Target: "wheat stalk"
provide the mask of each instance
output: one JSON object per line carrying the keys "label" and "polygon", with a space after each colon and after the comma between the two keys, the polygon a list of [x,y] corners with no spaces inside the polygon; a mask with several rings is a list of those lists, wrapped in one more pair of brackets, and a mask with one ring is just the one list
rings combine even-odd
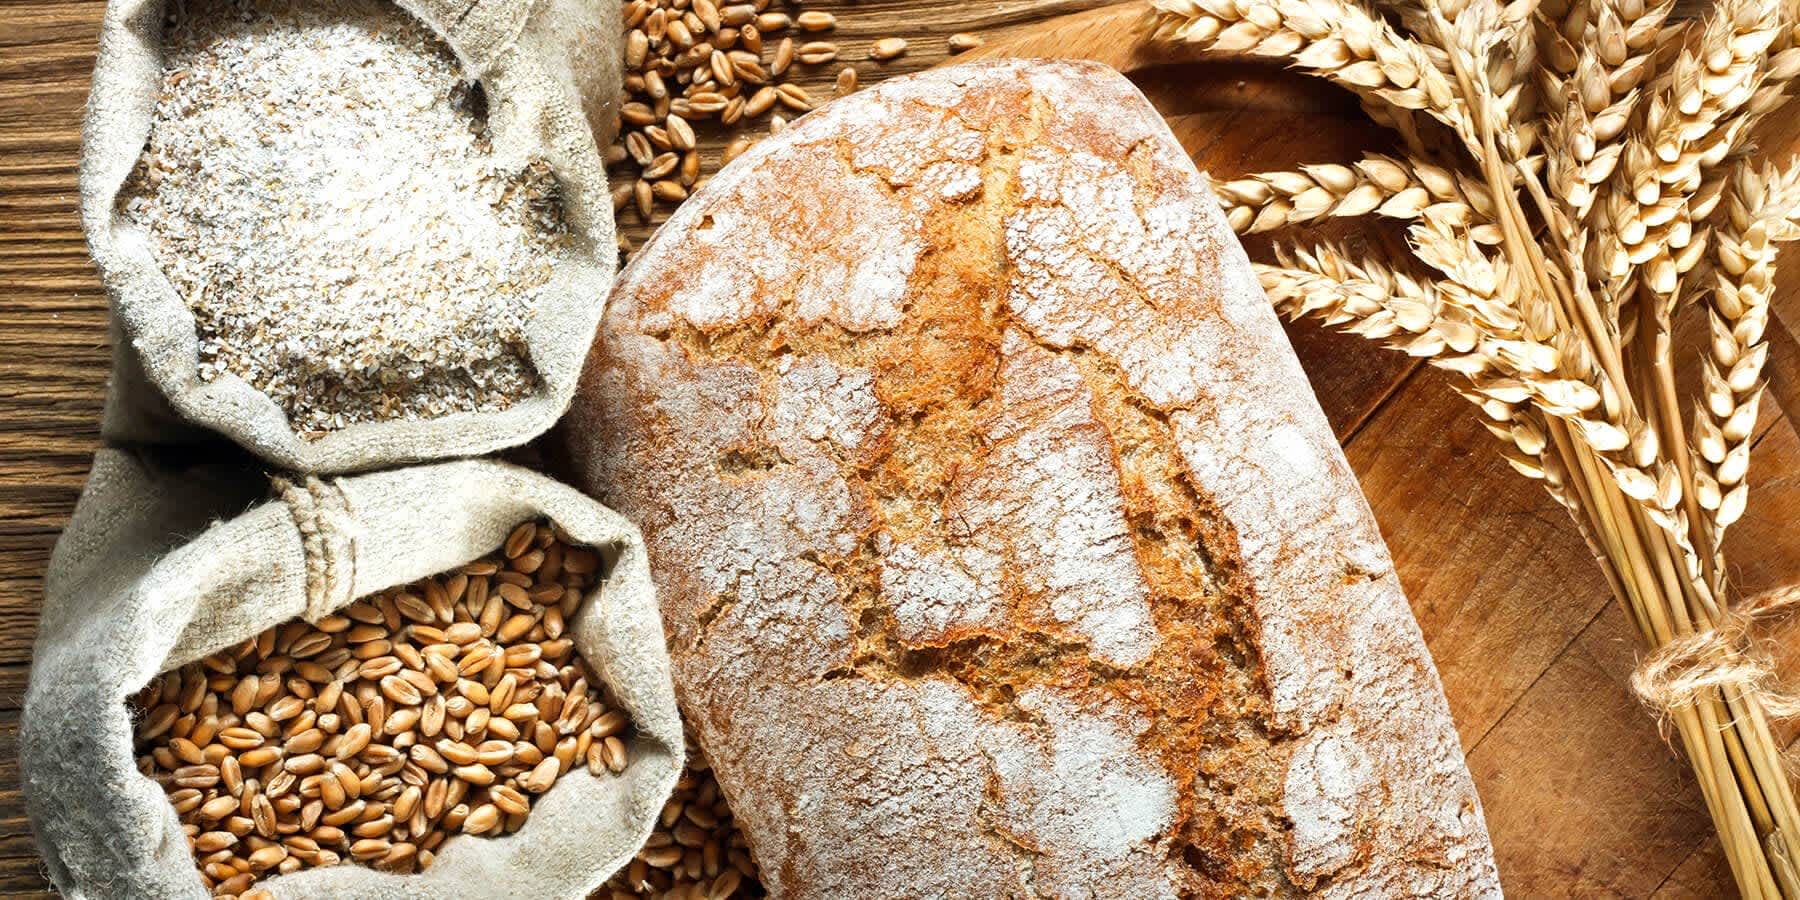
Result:
{"label": "wheat stalk", "polygon": [[[1682,742],[1740,889],[1746,897],[1800,897],[1800,815],[1766,705],[1765,665],[1748,663],[1741,614],[1733,609],[1719,538],[1745,510],[1751,433],[1761,392],[1776,243],[1800,238],[1800,164],[1782,172],[1757,163],[1745,137],[1753,123],[1779,109],[1800,69],[1800,39],[1791,0],[1724,0],[1701,22],[1671,22],[1671,0],[1386,0],[1381,15],[1347,0],[1156,0],[1146,28],[1157,39],[1279,59],[1358,91],[1373,119],[1397,130],[1409,154],[1248,176],[1217,184],[1228,219],[1240,232],[1259,232],[1365,214],[1404,221],[1419,268],[1351,255],[1329,243],[1281,245],[1257,273],[1277,309],[1375,339],[1467,377],[1463,390],[1515,469],[1541,482],[1572,515],[1652,657],[1635,681]],[[1676,375],[1676,317],[1703,309],[1710,327],[1695,398],[1683,398]],[[1456,143],[1446,143],[1415,112],[1446,125]]]}

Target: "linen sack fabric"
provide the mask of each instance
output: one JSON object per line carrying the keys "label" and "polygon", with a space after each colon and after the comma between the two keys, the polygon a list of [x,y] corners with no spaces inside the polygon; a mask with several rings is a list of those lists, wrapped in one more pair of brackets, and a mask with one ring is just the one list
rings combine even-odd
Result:
{"label": "linen sack fabric", "polygon": [[79,180],[84,231],[118,322],[141,375],[108,412],[106,437],[117,442],[179,439],[160,427],[153,409],[163,397],[180,417],[232,440],[285,469],[311,473],[343,473],[446,458],[476,456],[523,443],[546,431],[567,408],[618,264],[609,189],[598,147],[612,140],[621,89],[619,3],[609,0],[398,0],[399,4],[447,42],[470,78],[480,81],[489,100],[489,122],[496,159],[545,161],[558,177],[566,222],[578,249],[556,267],[524,329],[524,344],[542,387],[503,410],[353,424],[311,440],[298,435],[276,402],[239,377],[225,373],[209,382],[198,377],[199,343],[194,315],[153,258],[145,232],[119,213],[118,195],[148,140],[161,83],[164,0],[112,0],[105,11],[84,126]]}
{"label": "linen sack fabric", "polygon": [[104,449],[97,454],[88,485],[53,553],[19,741],[28,813],[51,880],[72,898],[206,897],[174,808],[160,786],[136,770],[129,699],[154,677],[297,617],[313,621],[360,597],[453,568],[496,549],[517,523],[542,516],[602,555],[604,577],[568,627],[577,648],[613,692],[637,726],[625,771],[596,777],[579,765],[538,798],[521,830],[502,837],[457,836],[443,844],[432,867],[413,875],[385,873],[353,863],[296,872],[263,882],[277,897],[581,898],[630,860],[648,836],[683,767],[684,746],[661,625],[641,537],[635,525],[569,487],[513,465],[489,461],[455,461],[336,479],[279,484],[275,499],[263,499],[267,482],[240,452],[195,464],[196,453],[184,447],[180,466],[154,452]]}

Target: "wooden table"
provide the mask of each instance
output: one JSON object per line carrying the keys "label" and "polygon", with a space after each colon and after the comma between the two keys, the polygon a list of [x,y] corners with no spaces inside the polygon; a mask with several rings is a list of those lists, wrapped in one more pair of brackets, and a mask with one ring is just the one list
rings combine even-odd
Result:
{"label": "wooden table", "polygon": [[[1718,896],[1732,891],[1695,786],[1625,684],[1637,652],[1629,627],[1564,514],[1537,487],[1513,475],[1442,374],[1366,343],[1303,325],[1290,333],[1376,512],[1441,673],[1487,813],[1505,885],[1513,896]],[[80,490],[94,445],[107,359],[104,298],[85,252],[77,217],[75,177],[80,119],[103,4],[97,0],[8,0],[0,40],[0,326],[0,894],[44,892],[19,793],[16,742],[42,575],[52,545]],[[1226,175],[1346,156],[1377,138],[1341,98],[1300,90],[1291,79],[1196,68],[1145,85],[1204,168]],[[838,13],[837,39],[865,82],[943,62],[945,36],[964,29],[1004,41],[1053,16],[1102,5],[1094,0],[866,0],[808,3]],[[1800,529],[1788,527],[1800,504],[1800,435],[1769,403],[1754,459],[1751,511],[1729,539],[1736,579],[1751,591],[1800,577]],[[909,38],[908,56],[883,66],[865,60],[867,42],[890,34]],[[1788,273],[1778,302],[1790,321],[1800,321],[1800,278]],[[626,231],[640,240],[648,229],[628,216]],[[1296,133],[1297,122],[1326,121],[1317,132]],[[824,89],[835,66],[807,83]]]}

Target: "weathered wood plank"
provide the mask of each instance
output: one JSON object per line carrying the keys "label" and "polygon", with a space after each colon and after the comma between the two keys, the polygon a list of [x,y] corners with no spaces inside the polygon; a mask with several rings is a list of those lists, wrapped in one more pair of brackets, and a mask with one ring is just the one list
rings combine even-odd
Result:
{"label": "weathered wood plank", "polygon": [[1414,377],[1347,447],[1347,454],[1369,497],[1445,686],[1465,748],[1477,744],[1588,624],[1608,600],[1608,589],[1567,515],[1540,487],[1516,475],[1498,454],[1496,440],[1481,427],[1445,373],[1429,369]]}
{"label": "weathered wood plank", "polygon": [[[1699,791],[1672,750],[1659,740],[1624,679],[1636,659],[1631,627],[1618,606],[1607,600],[1603,611],[1485,739],[1469,752],[1469,764],[1482,793],[1505,884],[1515,896],[1646,896],[1702,841],[1711,840],[1710,825]],[[1711,886],[1715,897],[1730,892],[1729,879]]]}

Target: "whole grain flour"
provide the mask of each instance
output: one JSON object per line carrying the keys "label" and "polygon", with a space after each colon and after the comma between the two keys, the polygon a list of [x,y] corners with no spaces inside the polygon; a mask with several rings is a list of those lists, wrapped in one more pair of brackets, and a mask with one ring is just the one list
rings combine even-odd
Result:
{"label": "whole grain flour", "polygon": [[619,94],[618,6],[605,0],[320,0],[113,0],[106,14],[85,130],[81,178],[84,227],[137,373],[114,391],[105,436],[136,443],[182,440],[140,388],[154,388],[181,419],[224,435],[274,463],[303,472],[341,472],[486,452],[523,443],[549,427],[567,405],[617,261],[599,142],[609,140]]}
{"label": "whole grain flour", "polygon": [[355,601],[470,562],[506,542],[520,521],[548,520],[569,543],[598,553],[602,577],[561,630],[634,726],[615,761],[567,770],[536,797],[515,831],[501,836],[462,834],[438,845],[431,867],[412,875],[349,862],[266,877],[260,884],[278,897],[582,897],[630,861],[655,826],[683,766],[683,739],[645,551],[635,526],[573,489],[518,467],[490,461],[456,461],[340,478],[269,482],[252,459],[217,445],[156,450],[100,450],[84,493],[53,554],[19,741],[21,774],[33,830],[50,879],[69,898],[207,896],[181,817],[162,786],[138,770],[133,729],[157,727],[133,718],[130,700],[162,673],[205,659],[296,618],[315,624],[357,615]]}
{"label": "whole grain flour", "polygon": [[152,254],[196,319],[202,381],[233,373],[275,400],[302,434],[316,434],[361,422],[503,408],[540,387],[523,344],[523,327],[556,264],[574,248],[562,221],[554,174],[535,160],[506,172],[492,155],[481,88],[463,80],[454,55],[421,22],[387,0],[191,0],[173,5],[166,29],[161,94],[145,151],[120,197],[126,219],[146,232]]}

